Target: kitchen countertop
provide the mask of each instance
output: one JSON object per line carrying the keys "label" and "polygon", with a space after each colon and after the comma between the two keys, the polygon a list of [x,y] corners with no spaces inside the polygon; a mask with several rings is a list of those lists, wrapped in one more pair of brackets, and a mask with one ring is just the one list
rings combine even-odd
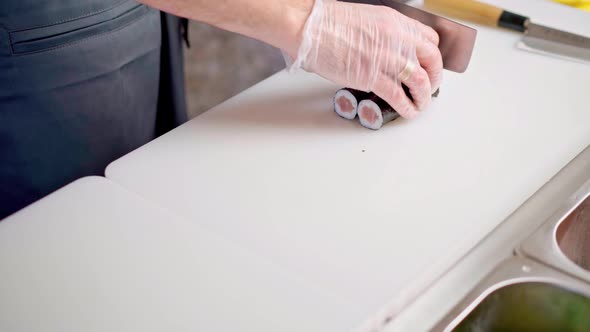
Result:
{"label": "kitchen countertop", "polygon": [[[107,179],[98,176],[78,180],[2,221],[0,227],[0,332],[36,332],[173,331],[177,332],[200,331],[309,331],[316,328],[328,329],[338,313],[328,307],[319,307],[315,301],[322,298],[322,289],[314,289],[267,259],[201,228],[198,224],[182,218],[156,206]],[[306,292],[315,292],[316,297],[308,297]]]}
{"label": "kitchen countertop", "polygon": [[424,289],[422,294],[402,311],[391,323],[386,325],[384,332],[428,331],[441,332],[432,327],[440,321],[485,277],[490,273],[503,261],[515,255],[516,249],[538,228],[546,222],[548,218],[565,205],[570,204],[569,199],[590,177],[590,145],[513,213],[509,216],[471,250],[464,255],[457,263],[452,265],[435,283]]}
{"label": "kitchen countertop", "polygon": [[[398,315],[410,302],[488,234],[590,143],[590,113],[587,92],[590,81],[590,66],[534,54],[515,49],[519,34],[478,26],[478,38],[470,67],[465,74],[446,72],[440,95],[429,110],[413,121],[398,120],[375,133],[338,117],[332,111],[332,96],[338,87],[310,73],[279,73],[108,166],[107,177],[156,204],[174,212],[216,234],[249,249],[302,280],[312,288],[321,289],[327,301],[319,300],[320,294],[310,290],[306,294],[319,308],[328,306],[340,314],[328,329],[310,322],[310,331],[340,331],[381,326],[385,317]],[[554,4],[531,0],[515,2],[497,0],[493,2],[547,24],[590,35],[586,13]]]}
{"label": "kitchen countertop", "polygon": [[[414,121],[397,120],[375,133],[333,114],[331,98],[338,86],[308,73],[275,75],[164,136],[111,164],[105,173],[110,179],[95,177],[81,179],[0,222],[0,330],[13,331],[237,331],[346,331],[384,328],[387,332],[428,330],[483,277],[551,213],[569,193],[590,176],[590,112],[587,90],[590,83],[590,66],[515,50],[518,34],[480,26],[471,66],[465,74],[445,73],[445,81],[431,109]],[[539,0],[518,1],[488,1],[530,16],[537,22],[590,35],[587,13]]]}
{"label": "kitchen countertop", "polygon": [[[581,185],[590,178],[590,146],[588,146],[535,193],[515,211],[504,220],[474,248],[468,252],[433,284],[425,288],[420,296],[406,308],[396,319],[386,326],[384,332],[409,331],[428,331],[484,277],[502,261],[514,254],[516,248],[557,209],[562,206]],[[557,6],[546,1],[528,2],[487,1],[512,11],[530,16],[535,22],[590,36],[590,27],[587,23],[588,15],[563,6]],[[566,104],[565,107],[587,113],[590,112],[590,103],[587,99],[576,105]],[[590,83],[590,79],[586,76],[570,82],[569,87],[577,85],[586,86]],[[512,37],[510,32],[502,32],[510,37],[510,44],[516,44],[518,37]],[[481,32],[494,29],[488,27],[472,25]],[[564,98],[569,98],[568,89],[564,89]],[[588,64],[583,64],[579,67],[587,70]],[[476,48],[475,58],[481,50]],[[587,140],[586,145],[590,144]]]}

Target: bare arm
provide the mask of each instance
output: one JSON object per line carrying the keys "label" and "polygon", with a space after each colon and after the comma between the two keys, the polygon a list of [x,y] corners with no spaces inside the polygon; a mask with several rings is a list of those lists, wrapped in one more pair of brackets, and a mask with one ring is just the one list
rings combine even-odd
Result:
{"label": "bare arm", "polygon": [[180,16],[210,24],[214,26],[260,40],[283,50],[295,58],[305,22],[313,6],[313,0],[138,0],[141,2],[164,11]]}
{"label": "bare arm", "polygon": [[[302,69],[315,73],[340,85],[366,91],[372,91],[386,101],[401,115],[408,118],[416,117],[419,111],[429,108],[432,94],[440,85],[442,70],[442,59],[438,47],[438,35],[434,30],[388,7],[367,5],[329,0],[138,0],[148,5],[179,16],[207,23],[217,27],[257,39],[279,48],[295,60],[289,69]],[[402,84],[409,88],[412,98],[403,93]]]}

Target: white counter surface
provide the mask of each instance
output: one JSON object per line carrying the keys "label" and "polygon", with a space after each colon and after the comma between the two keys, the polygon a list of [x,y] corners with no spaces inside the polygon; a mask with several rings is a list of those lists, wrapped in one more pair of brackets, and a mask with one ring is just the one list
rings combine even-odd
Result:
{"label": "white counter surface", "polygon": [[[519,35],[508,31],[477,26],[479,35],[470,67],[464,75],[446,72],[440,95],[430,110],[414,121],[399,120],[375,132],[337,117],[332,110],[332,96],[338,87],[312,74],[291,75],[281,72],[153,142],[109,165],[106,176],[124,187],[214,233],[249,250],[302,280],[310,288],[303,295],[312,302],[341,314],[326,327],[310,318],[308,331],[347,331],[383,318],[383,311],[394,315],[486,235],[590,143],[590,65],[547,57],[515,49]],[[490,1],[546,24],[590,35],[589,14],[546,1]]]}
{"label": "white counter surface", "polygon": [[[197,224],[172,215],[104,178],[92,177],[79,180],[0,222],[0,332],[152,332],[173,331],[178,332],[211,331],[219,332],[248,331],[298,331],[329,330],[341,313],[320,304],[328,302],[321,289],[314,289],[267,259],[203,229]],[[307,296],[310,291],[316,296]]]}

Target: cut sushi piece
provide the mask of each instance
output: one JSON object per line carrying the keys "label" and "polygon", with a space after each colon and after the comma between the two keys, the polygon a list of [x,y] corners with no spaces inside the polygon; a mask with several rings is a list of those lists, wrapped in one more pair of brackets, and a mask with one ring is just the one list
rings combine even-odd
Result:
{"label": "cut sushi piece", "polygon": [[334,109],[337,114],[342,117],[346,119],[353,119],[356,117],[358,104],[361,100],[368,98],[371,94],[366,92],[349,88],[344,88],[337,91],[334,98]]}
{"label": "cut sushi piece", "polygon": [[[389,104],[375,94],[371,93],[368,99],[360,101],[357,111],[358,113],[360,122],[364,127],[375,130],[380,129],[385,124],[396,119],[400,116]],[[413,101],[413,100],[408,87],[402,84],[402,87],[407,96]],[[431,97],[437,97],[440,93],[438,88]]]}
{"label": "cut sushi piece", "polygon": [[396,119],[400,116],[390,105],[376,95],[373,94],[370,98],[361,101],[358,106],[358,114],[361,125],[372,130],[378,130],[385,124]]}

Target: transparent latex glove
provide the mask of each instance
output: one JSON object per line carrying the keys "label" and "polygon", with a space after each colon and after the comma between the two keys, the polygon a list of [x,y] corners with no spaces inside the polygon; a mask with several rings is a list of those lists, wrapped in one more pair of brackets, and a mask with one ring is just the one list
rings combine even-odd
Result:
{"label": "transparent latex glove", "polygon": [[[339,2],[332,0],[315,0],[315,4],[304,26],[300,44],[294,62],[289,56],[285,55],[289,72],[300,68],[317,74],[340,85],[365,91],[372,91],[387,102],[403,117],[412,118],[430,105],[432,93],[439,87],[442,76],[442,60],[438,45],[439,37],[433,29],[388,7]],[[409,88],[413,101],[408,98],[401,87],[402,82]]]}

